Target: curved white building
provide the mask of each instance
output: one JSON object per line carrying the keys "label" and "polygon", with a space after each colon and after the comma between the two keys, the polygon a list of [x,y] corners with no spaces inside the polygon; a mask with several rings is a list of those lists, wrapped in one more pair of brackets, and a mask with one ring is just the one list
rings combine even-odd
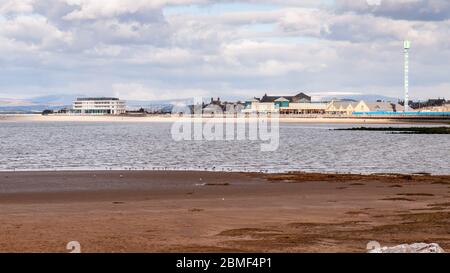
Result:
{"label": "curved white building", "polygon": [[76,114],[97,115],[118,115],[126,113],[126,102],[118,98],[108,97],[94,97],[92,98],[79,98],[73,102],[72,113]]}

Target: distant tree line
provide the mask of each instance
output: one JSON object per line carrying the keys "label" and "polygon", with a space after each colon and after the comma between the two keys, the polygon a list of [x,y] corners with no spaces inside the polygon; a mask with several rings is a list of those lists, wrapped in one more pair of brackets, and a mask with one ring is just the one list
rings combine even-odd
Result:
{"label": "distant tree line", "polygon": [[[444,98],[440,98],[436,99],[430,99],[426,101],[409,101],[409,106],[414,109],[418,109],[426,107],[439,107],[445,105],[446,103],[450,103],[450,101],[446,101],[446,99]],[[399,104],[403,106],[404,106],[404,101],[399,101]]]}

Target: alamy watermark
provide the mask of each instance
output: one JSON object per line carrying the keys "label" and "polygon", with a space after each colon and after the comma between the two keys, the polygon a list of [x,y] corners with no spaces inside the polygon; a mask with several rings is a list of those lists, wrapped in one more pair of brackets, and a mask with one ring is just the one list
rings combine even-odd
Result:
{"label": "alamy watermark", "polygon": [[256,112],[248,111],[247,113],[242,105],[227,104],[224,109],[218,105],[211,104],[205,107],[202,98],[195,98],[193,106],[177,106],[172,109],[172,116],[178,117],[178,120],[172,125],[171,132],[172,139],[176,141],[232,141],[247,140],[260,142],[261,151],[265,152],[276,151],[279,146],[279,113],[276,111]]}

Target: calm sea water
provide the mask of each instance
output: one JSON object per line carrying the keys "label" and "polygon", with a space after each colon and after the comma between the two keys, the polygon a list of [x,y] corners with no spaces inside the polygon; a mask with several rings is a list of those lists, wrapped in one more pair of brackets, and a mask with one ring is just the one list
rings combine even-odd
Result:
{"label": "calm sea water", "polygon": [[450,135],[401,135],[382,132],[352,131],[334,131],[329,129],[353,127],[351,125],[299,124],[280,124],[280,146],[276,152],[260,152],[260,142],[250,141],[188,141],[176,142],[172,140],[170,132],[171,123],[103,123],[57,122],[53,123],[11,122],[0,123],[0,170],[94,170],[117,169],[146,169],[165,168],[173,170],[205,170],[262,171],[276,172],[293,171],[325,172],[378,173],[406,173],[425,172],[437,174],[450,174]]}

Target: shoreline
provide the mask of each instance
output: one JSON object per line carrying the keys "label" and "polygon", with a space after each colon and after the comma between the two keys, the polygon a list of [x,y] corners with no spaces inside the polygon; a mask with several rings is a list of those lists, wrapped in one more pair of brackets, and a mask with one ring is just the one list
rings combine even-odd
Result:
{"label": "shoreline", "polygon": [[165,171],[73,171],[69,172],[0,172],[0,234],[0,252],[67,252],[65,245],[70,241],[79,241],[83,252],[365,252],[366,243],[375,239],[386,246],[423,241],[439,243],[446,251],[450,250],[450,175],[433,176],[429,175],[384,174],[370,175],[306,173],[287,173],[279,174]]}
{"label": "shoreline", "polygon": [[105,168],[91,169],[78,168],[72,169],[68,168],[54,169],[41,168],[43,169],[6,169],[4,170],[0,169],[0,174],[9,174],[32,173],[36,174],[43,173],[100,173],[105,172],[110,173],[117,172],[153,172],[176,173],[202,173],[225,174],[261,175],[292,175],[302,174],[317,175],[332,175],[343,176],[347,175],[364,176],[401,176],[405,175],[418,176],[450,176],[450,174],[442,173],[433,173],[415,172],[407,173],[391,172],[393,173],[385,172],[355,172],[319,171],[304,171],[300,170],[294,171],[268,171],[242,170],[234,169],[236,170],[191,169],[177,169],[165,168],[143,169],[118,168],[106,169]]}
{"label": "shoreline", "polygon": [[[180,121],[192,121],[197,119],[195,118],[182,118],[170,116],[147,116],[143,117],[135,116],[87,116],[65,115],[51,115],[45,116],[37,114],[0,114],[0,122],[138,122],[159,123]],[[450,124],[450,120],[416,119],[393,119],[371,118],[364,117],[359,118],[353,117],[279,117],[279,123],[313,123],[346,124],[421,124]],[[252,120],[252,118],[232,118],[224,120],[241,122]],[[214,118],[204,117],[202,119],[211,120]]]}

